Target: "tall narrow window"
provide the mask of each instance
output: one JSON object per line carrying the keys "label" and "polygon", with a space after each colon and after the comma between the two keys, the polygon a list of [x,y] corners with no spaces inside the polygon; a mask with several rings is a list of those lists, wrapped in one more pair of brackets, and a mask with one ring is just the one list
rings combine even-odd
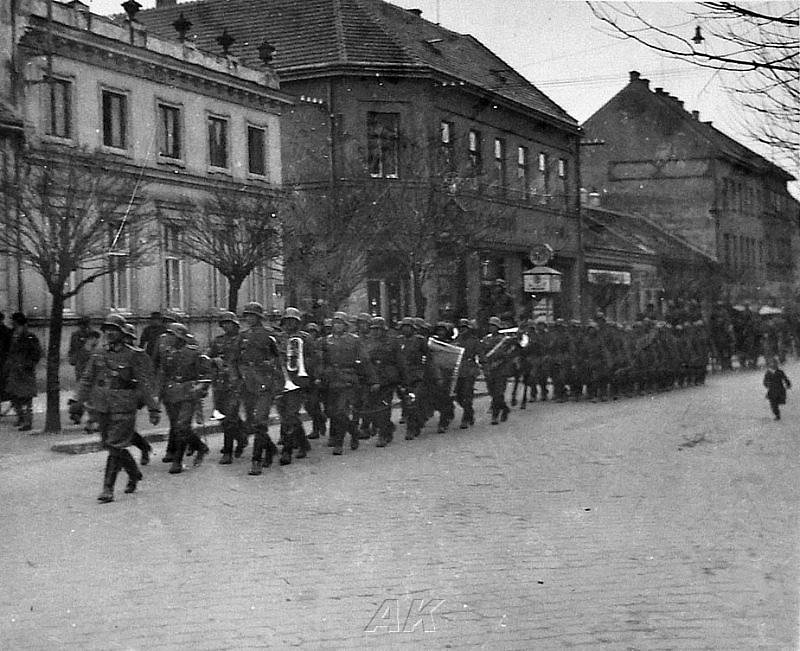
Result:
{"label": "tall narrow window", "polygon": [[493,150],[494,158],[494,182],[497,188],[498,194],[504,194],[506,186],[506,157],[505,140],[495,137]]}
{"label": "tall narrow window", "polygon": [[456,170],[454,143],[454,123],[447,121],[440,122],[440,153],[442,172],[452,172]]}
{"label": "tall narrow window", "polygon": [[209,158],[209,165],[213,167],[228,169],[228,121],[223,118],[210,116],[208,119],[208,136]]}
{"label": "tall narrow window", "polygon": [[213,306],[221,307],[225,306],[227,310],[228,300],[228,281],[216,268],[212,267],[210,268],[211,278],[211,301]]}
{"label": "tall narrow window", "polygon": [[371,112],[367,113],[368,168],[371,176],[377,178],[398,178],[399,174],[399,113],[390,113]]}
{"label": "tall narrow window", "polygon": [[538,187],[541,192],[541,203],[546,203],[549,201],[551,192],[549,169],[549,158],[548,153],[540,152],[538,158],[538,174],[539,172]]}
{"label": "tall narrow window", "polygon": [[72,85],[70,81],[52,78],[48,78],[44,86],[45,100],[44,114],[45,118],[45,134],[62,138],[71,138],[71,99]]}
{"label": "tall narrow window", "polygon": [[530,190],[530,175],[528,157],[528,148],[521,146],[518,147],[517,166],[517,183],[519,192],[522,199],[526,200],[529,198]]}
{"label": "tall narrow window", "polygon": [[102,133],[104,146],[120,149],[126,149],[127,145],[127,97],[123,94],[106,90],[102,90]]}
{"label": "tall narrow window", "polygon": [[559,192],[561,196],[561,202],[565,208],[569,207],[568,176],[568,163],[566,159],[560,158],[558,162]]}
{"label": "tall narrow window", "polygon": [[165,303],[168,308],[181,310],[184,306],[184,290],[183,263],[180,250],[180,228],[175,224],[164,224],[165,292]]}
{"label": "tall narrow window", "polygon": [[471,174],[476,177],[482,174],[483,169],[482,158],[482,140],[481,133],[476,130],[470,130],[468,136],[469,165]]}
{"label": "tall narrow window", "polygon": [[159,144],[159,155],[166,158],[179,159],[182,157],[181,149],[180,124],[180,109],[176,107],[164,104],[158,104],[159,122],[158,140]]}
{"label": "tall narrow window", "polygon": [[251,174],[262,176],[266,176],[266,134],[265,129],[248,125],[247,131],[248,143],[248,169]]}
{"label": "tall narrow window", "polygon": [[112,224],[109,229],[110,270],[109,279],[109,297],[110,305],[113,309],[126,311],[130,310],[130,270],[128,264],[130,252],[130,240],[128,228],[119,224]]}

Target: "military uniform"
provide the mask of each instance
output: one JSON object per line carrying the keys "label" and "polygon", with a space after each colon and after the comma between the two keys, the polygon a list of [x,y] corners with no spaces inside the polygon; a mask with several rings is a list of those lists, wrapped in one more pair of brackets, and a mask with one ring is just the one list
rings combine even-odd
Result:
{"label": "military uniform", "polygon": [[301,322],[301,313],[295,308],[289,307],[285,310],[281,323],[286,326],[286,330],[277,336],[281,358],[281,362],[285,378],[296,388],[278,393],[276,399],[281,425],[281,439],[283,447],[280,459],[281,466],[291,463],[293,450],[297,450],[297,458],[304,458],[310,448],[300,416],[300,410],[304,401],[305,391],[310,381],[310,374],[315,372],[314,350],[308,333],[298,330],[290,331],[287,320],[295,321],[298,328]]}
{"label": "military uniform", "polygon": [[[502,341],[507,337],[498,331],[491,332],[481,340],[482,352],[481,358],[487,390],[491,397],[491,424],[498,424],[498,417],[504,421],[508,418],[510,410],[505,401],[505,394],[508,377],[511,373],[511,365],[513,361]],[[489,319],[489,326],[501,327],[499,318],[494,316]]]}
{"label": "military uniform", "polygon": [[188,448],[198,453],[193,464],[199,465],[208,451],[208,446],[192,431],[192,420],[198,410],[198,402],[207,392],[206,383],[210,383],[210,367],[208,359],[193,345],[187,345],[188,331],[183,324],[173,323],[168,328],[167,332],[173,334],[180,342],[177,346],[163,350],[159,357],[158,373],[160,384],[160,396],[170,421],[170,425],[174,439],[173,457],[169,473],[176,474],[182,472],[182,459]]}
{"label": "military uniform", "polygon": [[366,343],[366,349],[370,362],[374,368],[377,382],[381,386],[377,391],[368,393],[365,409],[376,431],[377,437],[376,447],[383,447],[392,441],[394,428],[391,419],[391,408],[393,396],[400,379],[400,344],[396,338],[388,336],[385,320],[381,317],[374,317],[370,323],[371,334]]}
{"label": "military uniform", "polygon": [[42,350],[41,345],[37,337],[27,329],[27,318],[21,313],[16,313],[11,317],[14,325],[11,335],[10,343],[4,366],[2,370],[4,378],[3,384],[6,394],[11,401],[17,415],[17,424],[21,431],[28,431],[32,429],[33,412],[32,407],[32,399],[37,395],[36,367],[42,356]]}
{"label": "military uniform", "polygon": [[270,411],[274,397],[283,387],[283,378],[280,366],[280,355],[276,339],[271,330],[267,330],[261,323],[263,316],[263,307],[257,303],[251,303],[244,308],[244,314],[253,314],[258,318],[257,322],[241,334],[240,341],[239,364],[242,377],[242,399],[244,407],[246,432],[254,435],[251,474],[260,475],[262,466],[270,466],[274,456],[278,451],[268,432]]}
{"label": "military uniform", "polygon": [[428,417],[427,397],[425,393],[425,384],[429,354],[426,338],[414,332],[414,319],[405,316],[400,322],[402,335],[399,339],[400,349],[400,363],[403,401],[405,410],[405,417],[407,429],[405,439],[410,440],[419,435]]}
{"label": "military uniform", "polygon": [[326,435],[326,428],[327,418],[323,410],[324,398],[324,389],[317,381],[319,373],[319,340],[320,328],[316,323],[308,323],[305,330],[308,335],[306,340],[309,353],[315,360],[314,368],[308,370],[309,374],[309,383],[304,393],[304,407],[312,422],[312,430],[307,439],[316,439]]}
{"label": "military uniform", "polygon": [[[330,419],[330,436],[334,454],[341,454],[345,433],[351,431],[351,449],[358,449],[358,434],[351,429],[351,412],[355,404],[357,393],[363,377],[371,386],[377,383],[375,374],[362,340],[352,333],[346,332],[337,332],[335,327],[334,331],[323,339],[319,349],[321,370],[321,380],[327,391],[327,409]],[[333,320],[345,325],[348,319],[347,314],[336,312]]]}
{"label": "military uniform", "polygon": [[103,330],[119,330],[119,338],[111,342],[102,350],[93,354],[87,363],[79,385],[75,409],[87,408],[98,426],[103,446],[108,452],[102,494],[97,498],[102,502],[109,502],[113,500],[114,485],[120,469],[125,469],[129,479],[125,492],[130,493],[135,491],[137,483],[142,477],[135,461],[126,448],[130,445],[134,433],[136,412],[142,399],[150,411],[152,424],[158,423],[158,409],[151,370],[145,362],[143,354],[122,342],[122,327],[124,320],[120,315],[109,315],[103,325]]}
{"label": "military uniform", "polygon": [[459,325],[459,333],[455,340],[454,344],[464,349],[455,389],[456,401],[462,409],[461,429],[465,429],[474,424],[474,389],[475,381],[479,374],[480,370],[478,359],[481,349],[480,340],[475,331],[476,324],[472,324],[467,319],[462,319]]}
{"label": "military uniform", "polygon": [[220,464],[226,465],[232,463],[232,456],[240,457],[247,444],[247,438],[243,431],[243,423],[240,416],[240,406],[241,374],[239,368],[239,359],[241,343],[241,337],[238,331],[239,322],[233,312],[225,312],[217,319],[221,325],[227,322],[237,327],[214,337],[209,347],[208,356],[212,363],[212,385],[214,409],[222,414],[223,446]]}

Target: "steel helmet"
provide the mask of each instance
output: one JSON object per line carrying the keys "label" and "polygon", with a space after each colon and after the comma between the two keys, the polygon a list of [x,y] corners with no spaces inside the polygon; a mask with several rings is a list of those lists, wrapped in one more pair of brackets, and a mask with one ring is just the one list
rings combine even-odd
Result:
{"label": "steel helmet", "polygon": [[240,323],[236,316],[233,312],[229,311],[225,311],[219,314],[218,321],[220,323],[229,322],[233,323],[238,326]]}
{"label": "steel helmet", "polygon": [[101,326],[101,329],[115,328],[122,331],[124,326],[126,322],[124,317],[122,315],[115,313],[111,313],[106,316]]}
{"label": "steel helmet", "polygon": [[244,315],[248,314],[252,314],[263,319],[264,311],[263,305],[257,302],[250,302],[244,307],[242,312]]}
{"label": "steel helmet", "polygon": [[281,319],[283,320],[288,319],[295,319],[298,321],[302,321],[302,315],[300,310],[294,307],[287,307],[285,310]]}

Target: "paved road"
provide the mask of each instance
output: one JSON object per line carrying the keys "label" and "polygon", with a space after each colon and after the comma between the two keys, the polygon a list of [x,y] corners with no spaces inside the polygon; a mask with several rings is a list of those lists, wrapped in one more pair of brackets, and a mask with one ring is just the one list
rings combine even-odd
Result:
{"label": "paved road", "polygon": [[[714,377],[707,387],[606,404],[535,404],[499,426],[490,426],[484,412],[473,429],[436,435],[429,426],[419,441],[397,441],[384,451],[371,446],[333,458],[319,441],[309,459],[253,477],[246,476],[246,464],[218,466],[215,453],[203,467],[172,477],[159,461],[148,467],[140,491],[104,506],[96,503],[104,457],[100,454],[65,456],[0,442],[0,649],[136,649],[351,648],[366,647],[534,649],[693,649],[797,649],[800,408],[793,394],[782,422],[772,422],[757,372]],[[786,371],[800,383],[800,364],[791,364]]]}

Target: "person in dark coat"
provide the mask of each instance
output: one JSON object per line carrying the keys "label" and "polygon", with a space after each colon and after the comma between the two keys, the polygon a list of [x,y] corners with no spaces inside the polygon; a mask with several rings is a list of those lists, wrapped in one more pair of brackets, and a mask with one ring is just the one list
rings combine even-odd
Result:
{"label": "person in dark coat", "polygon": [[0,401],[4,401],[9,399],[6,395],[4,388],[2,370],[4,366],[10,345],[12,329],[5,325],[5,315],[0,311]]}
{"label": "person in dark coat", "polygon": [[27,327],[27,318],[23,313],[17,312],[12,315],[13,330],[10,344],[3,371],[5,390],[15,409],[17,416],[17,425],[21,431],[30,431],[32,427],[32,400],[37,394],[37,387],[35,369],[42,356],[42,349],[38,339]]}
{"label": "person in dark coat", "polygon": [[78,329],[71,334],[68,352],[68,360],[69,364],[75,367],[75,372],[76,380],[79,381],[86,364],[92,353],[92,349],[85,344],[91,338],[99,341],[100,334],[99,331],[92,329],[90,318],[86,316],[83,316],[78,319]]}
{"label": "person in dark coat", "polygon": [[160,336],[166,333],[167,327],[164,317],[161,312],[156,311],[150,314],[148,325],[143,330],[140,338],[140,342],[139,346],[144,349],[150,358],[153,359],[155,355],[158,341]]}
{"label": "person in dark coat", "polygon": [[791,388],[791,383],[783,371],[779,366],[779,361],[776,356],[769,361],[767,370],[763,379],[763,383],[767,390],[766,397],[769,401],[775,420],[780,420],[781,416],[780,411],[780,405],[786,404],[786,389]]}

